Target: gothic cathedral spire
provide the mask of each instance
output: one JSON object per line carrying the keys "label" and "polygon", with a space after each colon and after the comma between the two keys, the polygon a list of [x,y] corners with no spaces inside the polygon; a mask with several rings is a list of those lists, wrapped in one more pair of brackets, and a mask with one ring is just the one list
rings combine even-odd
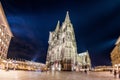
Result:
{"label": "gothic cathedral spire", "polygon": [[48,65],[48,67],[52,70],[60,70],[58,71],[63,70],[68,71],[72,70],[73,71],[76,67],[77,69],[78,64],[80,66],[84,66],[88,67],[90,63],[89,64],[90,60],[88,60],[88,57],[90,57],[85,55],[85,61],[82,59],[84,59],[84,55],[82,58],[81,56],[79,57],[78,55],[76,42],[73,26],[70,20],[69,14],[68,10],[65,18],[65,21],[63,23],[61,27],[60,26],[60,22],[58,21],[55,31],[53,31],[50,33],[50,37],[48,43],[49,41],[49,45],[47,54],[47,58],[46,65]]}
{"label": "gothic cathedral spire", "polygon": [[68,10],[66,14],[65,21],[63,22],[70,23],[71,22],[70,19]]}
{"label": "gothic cathedral spire", "polygon": [[58,19],[58,23],[57,23],[55,31],[57,32],[60,28],[60,21]]}

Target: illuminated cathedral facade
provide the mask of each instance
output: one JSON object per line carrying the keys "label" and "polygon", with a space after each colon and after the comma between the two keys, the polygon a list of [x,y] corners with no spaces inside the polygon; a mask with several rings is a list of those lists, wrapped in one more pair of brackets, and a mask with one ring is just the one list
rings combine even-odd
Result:
{"label": "illuminated cathedral facade", "polygon": [[49,35],[49,39],[48,43],[49,45],[47,55],[46,64],[49,68],[55,70],[53,69],[57,70],[55,69],[60,70],[73,70],[74,68],[77,64],[77,55],[78,57],[77,51],[77,47],[76,42],[75,35],[72,23],[71,22],[69,15],[69,12],[67,12],[64,22],[63,21],[62,26],[60,26],[60,22],[58,21],[55,31],[50,32]]}

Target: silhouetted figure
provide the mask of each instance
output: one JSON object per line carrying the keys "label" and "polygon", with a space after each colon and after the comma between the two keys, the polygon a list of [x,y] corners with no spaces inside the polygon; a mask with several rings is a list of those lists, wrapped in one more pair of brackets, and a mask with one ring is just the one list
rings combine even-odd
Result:
{"label": "silhouetted figure", "polygon": [[118,73],[119,77],[120,79],[120,69]]}
{"label": "silhouetted figure", "polygon": [[114,76],[116,79],[117,72],[118,71],[114,70]]}
{"label": "silhouetted figure", "polygon": [[87,74],[87,70],[85,68],[84,72]]}
{"label": "silhouetted figure", "polygon": [[110,70],[110,73],[112,73],[112,70]]}

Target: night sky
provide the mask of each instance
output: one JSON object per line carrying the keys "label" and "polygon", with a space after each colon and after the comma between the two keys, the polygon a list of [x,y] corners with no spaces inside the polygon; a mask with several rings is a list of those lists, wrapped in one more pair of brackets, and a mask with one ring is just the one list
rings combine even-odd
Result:
{"label": "night sky", "polygon": [[114,45],[116,41],[120,34],[120,0],[1,0],[9,25],[14,36],[12,39],[9,50],[8,54],[8,58],[21,59],[25,59],[45,63],[48,46],[49,31],[54,31],[55,28],[58,20],[61,20],[61,25],[65,18],[67,10],[68,11],[69,11],[70,18],[74,28],[77,45],[77,49],[78,53],[84,52],[84,51],[88,50],[91,58],[92,66],[103,65],[111,65],[110,54],[115,45]]}

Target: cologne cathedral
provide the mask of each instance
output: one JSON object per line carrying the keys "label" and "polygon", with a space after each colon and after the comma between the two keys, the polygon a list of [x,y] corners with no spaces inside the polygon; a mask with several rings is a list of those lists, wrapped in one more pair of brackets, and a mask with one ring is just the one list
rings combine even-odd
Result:
{"label": "cologne cathedral", "polygon": [[49,34],[49,39],[48,43],[49,45],[47,55],[46,64],[48,67],[49,68],[53,70],[55,69],[56,70],[74,70],[74,68],[77,64],[77,55],[78,57],[77,51],[77,47],[76,42],[75,35],[72,23],[71,22],[69,15],[69,12],[67,12],[64,22],[63,21],[62,26],[60,26],[60,22],[58,21],[55,31],[51,31]]}

